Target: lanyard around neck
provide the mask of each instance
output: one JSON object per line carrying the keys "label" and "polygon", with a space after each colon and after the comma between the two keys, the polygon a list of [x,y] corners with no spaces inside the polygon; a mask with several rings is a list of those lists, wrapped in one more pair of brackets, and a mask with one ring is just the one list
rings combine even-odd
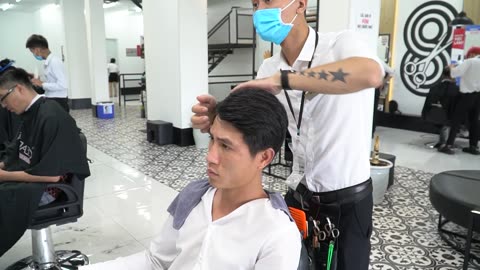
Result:
{"label": "lanyard around neck", "polygon": [[[302,92],[301,103],[300,108],[298,121],[297,121],[289,95],[285,89],[284,90],[284,91],[287,101],[289,108],[296,123],[297,127],[297,136],[301,135],[300,134],[300,129],[302,120],[303,112],[305,101],[305,96],[306,92],[304,91]],[[315,54],[316,48],[318,44],[318,33],[316,33],[315,38],[315,44],[312,55],[311,59],[308,65],[308,69],[310,69],[312,64],[313,59]]]}

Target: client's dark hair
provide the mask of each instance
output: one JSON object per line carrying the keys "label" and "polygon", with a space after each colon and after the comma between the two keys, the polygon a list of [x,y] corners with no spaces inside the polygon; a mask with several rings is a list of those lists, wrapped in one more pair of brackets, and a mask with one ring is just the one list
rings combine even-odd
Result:
{"label": "client's dark hair", "polygon": [[111,58],[110,61],[110,63],[115,63],[116,61],[116,59],[115,58]]}
{"label": "client's dark hair", "polygon": [[253,89],[237,90],[231,94],[216,106],[217,115],[222,120],[231,124],[242,133],[245,142],[249,148],[250,154],[253,156],[261,151],[272,147],[276,154],[280,149],[284,141],[288,125],[288,121],[286,112],[283,106],[274,95],[266,91]]}
{"label": "client's dark hair", "polygon": [[44,36],[33,34],[28,39],[26,43],[26,48],[33,49],[33,48],[37,48],[48,49],[48,42]]}
{"label": "client's dark hair", "polygon": [[0,74],[0,88],[4,88],[11,87],[16,84],[21,84],[25,86],[33,91],[33,86],[29,78],[29,74],[23,69],[19,68],[11,67],[10,68]]}

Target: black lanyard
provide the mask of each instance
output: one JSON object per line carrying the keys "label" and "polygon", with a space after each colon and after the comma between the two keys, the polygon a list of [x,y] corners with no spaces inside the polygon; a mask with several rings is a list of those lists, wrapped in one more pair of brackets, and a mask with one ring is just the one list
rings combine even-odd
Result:
{"label": "black lanyard", "polygon": [[[303,113],[304,106],[305,100],[305,96],[306,92],[304,90],[302,93],[301,102],[298,122],[295,116],[292,104],[289,96],[286,90],[284,88],[284,91],[287,101],[290,110],[297,125],[297,135],[300,135],[300,130]],[[308,69],[310,69],[312,64],[313,59],[315,54],[316,48],[318,44],[318,33],[316,33],[315,40],[315,44],[312,55],[311,59],[308,65]]]}

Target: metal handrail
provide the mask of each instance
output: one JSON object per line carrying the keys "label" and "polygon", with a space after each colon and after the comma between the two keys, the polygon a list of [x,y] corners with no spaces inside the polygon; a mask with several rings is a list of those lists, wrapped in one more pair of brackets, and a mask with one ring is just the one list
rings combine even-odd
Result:
{"label": "metal handrail", "polygon": [[252,76],[252,74],[234,74],[230,75],[209,75],[210,78],[215,78],[230,77],[245,77]]}
{"label": "metal handrail", "polygon": [[230,21],[230,16],[233,10],[233,8],[215,25],[208,33],[208,38],[209,38],[214,34],[228,21]]}
{"label": "metal handrail", "polygon": [[[222,27],[228,22],[228,43],[224,44],[222,50],[229,51],[227,50],[232,50],[235,45],[238,44],[239,40],[251,40],[253,48],[252,55],[252,73],[243,75],[234,74],[230,75],[209,75],[209,78],[244,77],[249,77],[254,78],[256,74],[255,69],[255,48],[256,44],[255,39],[255,30],[253,27],[253,34],[251,37],[243,36],[239,36],[239,17],[251,17],[253,14],[246,14],[245,10],[251,13],[252,9],[246,8],[236,7],[232,7],[230,11],[208,32],[208,39],[212,36]],[[231,30],[232,32],[231,21],[233,20],[235,24],[234,26],[236,31],[234,38],[236,39],[232,42],[231,37],[232,39]],[[209,84],[214,84],[225,83],[227,82],[209,82]],[[216,62],[214,57],[209,59],[209,61]],[[232,12],[235,11],[234,18],[232,18]],[[231,81],[236,83],[243,82],[241,81]]]}

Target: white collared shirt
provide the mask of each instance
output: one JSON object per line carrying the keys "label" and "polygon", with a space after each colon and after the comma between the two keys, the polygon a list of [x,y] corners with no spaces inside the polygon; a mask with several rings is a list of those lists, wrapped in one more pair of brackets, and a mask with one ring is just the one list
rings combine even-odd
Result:
{"label": "white collared shirt", "polygon": [[45,96],[48,98],[66,98],[68,94],[67,92],[68,86],[68,81],[66,76],[65,69],[64,65],[60,58],[50,53],[45,61],[44,66],[44,72],[45,80],[42,86],[45,91]]}
{"label": "white collared shirt", "polygon": [[[292,136],[294,160],[294,172],[299,170],[299,162],[304,161],[304,167],[307,187],[312,191],[321,192],[336,190],[352,186],[365,181],[370,178],[370,166],[369,162],[372,128],[374,89],[370,88],[350,94],[339,95],[307,94],[299,137],[297,137],[297,125],[291,113],[283,91],[276,96],[285,106],[289,120],[289,131]],[[301,52],[293,66],[289,66],[281,52],[264,61],[258,72],[258,79],[273,75],[281,69],[301,71],[306,69],[314,51],[315,55],[311,66],[314,67],[350,57],[365,57],[373,59],[381,66],[381,62],[359,33],[348,31],[332,33],[318,33],[319,37],[317,48],[315,50],[315,32],[311,27],[307,40]],[[288,91],[296,118],[298,119],[302,91]]]}
{"label": "white collared shirt", "polygon": [[37,94],[32,100],[30,104],[29,104],[25,110],[26,113],[31,107],[38,99],[42,97],[42,95]]}
{"label": "white collared shirt", "polygon": [[301,242],[301,237],[297,227],[282,210],[273,208],[272,203],[267,199],[257,199],[244,204],[226,216],[212,222],[212,210],[213,200],[216,189],[211,187],[203,196],[201,201],[191,212],[179,230],[173,229],[173,217],[169,217],[161,232],[152,242],[149,250],[116,260],[79,268],[83,270],[158,270],[164,269],[175,270],[191,269],[196,270],[288,270],[297,269],[300,258]]}
{"label": "white collared shirt", "polygon": [[451,77],[460,77],[460,93],[467,93],[480,92],[480,56],[473,58],[467,59],[462,63],[456,67],[451,70]]}

